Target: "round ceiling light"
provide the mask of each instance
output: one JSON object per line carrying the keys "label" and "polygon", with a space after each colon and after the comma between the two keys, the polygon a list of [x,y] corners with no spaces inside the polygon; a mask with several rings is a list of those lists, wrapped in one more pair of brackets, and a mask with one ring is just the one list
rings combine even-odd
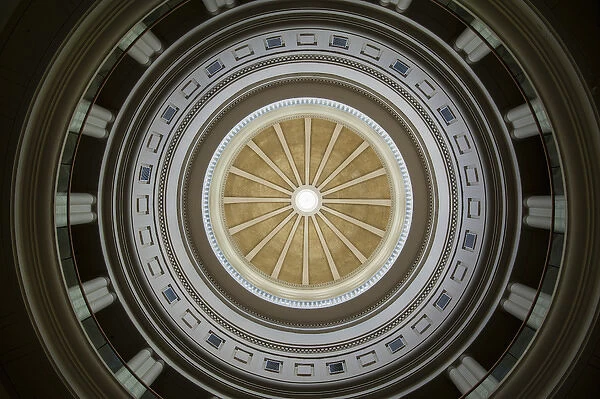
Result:
{"label": "round ceiling light", "polygon": [[318,211],[320,207],[320,203],[319,192],[317,188],[313,186],[305,186],[303,189],[302,187],[294,194],[293,199],[294,205],[297,211],[302,214],[308,216],[314,214]]}

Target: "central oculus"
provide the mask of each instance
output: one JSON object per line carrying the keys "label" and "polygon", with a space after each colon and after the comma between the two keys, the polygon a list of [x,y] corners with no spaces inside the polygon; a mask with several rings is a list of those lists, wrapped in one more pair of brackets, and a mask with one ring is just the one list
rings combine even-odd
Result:
{"label": "central oculus", "polygon": [[292,197],[294,206],[297,211],[305,216],[309,216],[315,214],[319,210],[321,203],[321,197],[319,192],[317,188],[312,186],[300,186],[294,193]]}
{"label": "central oculus", "polygon": [[375,284],[394,264],[406,240],[410,226],[412,207],[412,190],[407,169],[395,143],[379,125],[356,109],[334,101],[316,98],[295,98],[274,103],[255,111],[233,128],[220,143],[209,164],[203,185],[202,200],[203,221],[211,247],[227,272],[246,289],[265,300],[284,306],[300,308],[317,308],[335,305],[355,297]]}

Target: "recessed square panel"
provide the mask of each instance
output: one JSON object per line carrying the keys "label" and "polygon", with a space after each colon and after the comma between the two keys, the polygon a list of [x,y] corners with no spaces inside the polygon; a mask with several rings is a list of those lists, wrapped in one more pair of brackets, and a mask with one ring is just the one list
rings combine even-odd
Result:
{"label": "recessed square panel", "polygon": [[163,275],[164,271],[162,267],[158,258],[154,256],[148,263],[148,269],[150,273],[153,277],[157,277]]}
{"label": "recessed square panel", "polygon": [[444,311],[447,306],[450,303],[451,299],[450,295],[446,292],[444,290],[435,303],[435,305],[438,309]]}
{"label": "recessed square panel", "polygon": [[468,267],[463,263],[464,262],[458,261],[451,276],[452,279],[457,282],[462,282],[464,279],[468,270]]}
{"label": "recessed square panel", "polygon": [[140,166],[139,177],[139,182],[145,184],[149,184],[151,179],[152,167],[152,165],[143,164]]}
{"label": "recessed square panel", "polygon": [[157,153],[163,138],[163,135],[155,132],[151,132],[153,133],[150,133],[146,142],[146,147],[150,152]]}
{"label": "recessed square panel", "polygon": [[205,68],[206,74],[207,72],[208,77],[212,77],[213,76],[223,69],[224,69],[225,65],[220,61],[222,60],[215,60]]}
{"label": "recessed square panel", "polygon": [[295,372],[297,376],[312,376],[314,373],[314,365],[312,364],[296,364],[295,367]]}
{"label": "recessed square panel", "polygon": [[366,353],[356,357],[362,367],[366,367],[376,363],[377,362],[377,358],[375,350],[370,352]]}
{"label": "recessed square panel", "polygon": [[276,360],[268,359],[265,358],[264,367],[265,370],[278,373],[281,371],[282,366],[282,362]]}
{"label": "recessed square panel", "polygon": [[210,344],[212,346],[217,349],[221,349],[220,348],[224,342],[224,340],[219,337],[214,333],[210,330],[208,337],[206,338],[206,342]]}
{"label": "recessed square panel", "polygon": [[298,46],[317,45],[317,38],[316,34],[312,33],[299,33],[297,36],[297,44]]}
{"label": "recessed square panel", "polygon": [[469,186],[478,185],[479,183],[479,172],[477,167],[473,165],[468,165],[464,167],[465,179],[468,187]]}
{"label": "recessed square panel", "polygon": [[242,349],[238,347],[236,347],[234,351],[234,359],[242,363],[247,364],[251,361],[252,355],[251,353]]}
{"label": "recessed square panel", "polygon": [[438,111],[441,115],[446,124],[448,125],[456,121],[456,117],[450,107],[446,105],[438,109]]}
{"label": "recessed square panel", "polygon": [[416,85],[419,90],[429,99],[433,97],[436,93],[436,90],[432,84],[427,80],[423,80]]}
{"label": "recessed square panel", "polygon": [[402,349],[406,346],[406,342],[405,342],[403,337],[399,335],[399,337],[388,343],[386,345],[391,352],[395,353]]}
{"label": "recessed square panel", "polygon": [[392,69],[399,73],[403,76],[406,77],[409,73],[411,69],[407,64],[399,60],[396,60],[395,62],[390,65]]}
{"label": "recessed square panel", "polygon": [[465,234],[463,245],[463,248],[472,251],[475,249],[477,234],[473,232],[469,231],[468,230]]}
{"label": "recessed square panel", "polygon": [[469,218],[477,219],[480,217],[481,211],[481,202],[479,199],[473,198],[468,198],[467,203],[467,213]]}
{"label": "recessed square panel", "polygon": [[327,366],[329,374],[337,374],[345,372],[345,362],[343,361],[339,361],[335,362],[327,363]]}
{"label": "recessed square panel", "polygon": [[186,83],[181,90],[182,93],[186,99],[190,98],[197,90],[200,86],[200,84],[194,79],[192,79]]}
{"label": "recessed square panel", "polygon": [[432,323],[431,319],[426,315],[423,315],[412,327],[413,330],[419,334],[423,334],[426,330],[428,330]]}
{"label": "recessed square panel", "polygon": [[148,195],[145,195],[141,196],[137,196],[136,199],[136,210],[138,214],[142,214],[144,215],[149,213],[149,197]]}
{"label": "recessed square panel", "polygon": [[379,60],[381,56],[381,49],[369,43],[365,43],[362,49],[361,50],[361,54],[365,55],[375,60]]}
{"label": "recessed square panel", "polygon": [[200,320],[192,313],[192,311],[188,309],[184,313],[182,317],[182,320],[191,330],[200,324]]}
{"label": "recessed square panel", "polygon": [[254,50],[252,48],[249,44],[246,44],[236,48],[233,50],[233,54],[236,60],[237,61],[241,60],[254,54]]}
{"label": "recessed square panel", "polygon": [[168,124],[171,122],[179,109],[179,108],[173,105],[168,105],[166,109],[162,112],[161,118]]}
{"label": "recessed square panel", "polygon": [[284,47],[286,45],[285,44],[281,36],[277,36],[275,37],[270,37],[266,39],[265,40],[265,48],[268,50],[276,48]]}
{"label": "recessed square panel", "polygon": [[341,36],[337,35],[332,35],[330,41],[330,46],[339,48],[348,49],[349,45],[349,39],[346,37]]}
{"label": "recessed square panel", "polygon": [[146,226],[146,227],[141,228],[138,232],[140,243],[143,246],[148,246],[153,245],[153,238],[151,233],[150,226]]}
{"label": "recessed square panel", "polygon": [[172,285],[168,285],[162,292],[164,296],[169,304],[172,304],[180,300],[179,296],[171,286]]}
{"label": "recessed square panel", "polygon": [[454,138],[456,144],[461,155],[466,153],[471,152],[472,148],[471,147],[470,141],[467,135],[463,133],[457,135],[455,135]]}

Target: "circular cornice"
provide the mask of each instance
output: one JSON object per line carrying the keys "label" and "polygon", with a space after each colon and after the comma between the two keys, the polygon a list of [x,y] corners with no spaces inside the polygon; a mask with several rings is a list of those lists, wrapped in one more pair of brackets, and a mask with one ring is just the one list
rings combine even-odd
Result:
{"label": "circular cornice", "polygon": [[592,328],[600,317],[600,270],[597,266],[600,250],[596,242],[600,234],[600,224],[596,210],[600,195],[600,185],[596,184],[600,170],[598,154],[600,150],[600,120],[588,87],[567,49],[547,22],[525,2],[513,0],[504,2],[466,2],[465,7],[482,20],[502,38],[531,81],[544,107],[553,127],[553,133],[561,153],[562,177],[568,209],[569,225],[566,237],[559,281],[552,305],[531,347],[503,382],[498,393],[498,397],[548,397],[565,394],[569,386],[567,378],[586,351],[590,351],[588,344],[599,333]]}
{"label": "circular cornice", "polygon": [[[153,311],[168,315],[171,330],[158,332],[169,342],[175,335],[190,362],[203,353],[215,353],[205,341],[206,334],[218,334],[225,344],[217,352],[226,370],[259,379],[267,378],[288,387],[300,382],[293,374],[295,361],[310,364],[316,369],[326,368],[324,357],[354,365],[360,354],[375,351],[380,358],[378,368],[382,372],[396,363],[393,379],[397,381],[416,360],[433,350],[418,349],[414,341],[399,355],[390,352],[386,345],[399,336],[417,337],[419,344],[430,338],[434,348],[450,345],[445,341],[435,341],[435,337],[459,333],[443,332],[439,325],[452,309],[464,307],[459,290],[488,290],[490,281],[468,282],[497,274],[497,264],[483,261],[496,255],[486,254],[480,261],[480,250],[498,247],[484,245],[486,233],[502,224],[484,228],[488,210],[504,206],[487,199],[487,185],[505,172],[495,171],[489,175],[481,163],[480,140],[472,137],[473,126],[487,130],[486,122],[473,122],[473,111],[466,112],[463,120],[463,105],[441,87],[412,60],[396,55],[412,65],[410,78],[399,77],[390,65],[390,59],[371,59],[360,51],[361,36],[345,31],[318,28],[319,36],[346,35],[355,46],[351,57],[340,50],[327,50],[327,40],[313,51],[285,55],[287,48],[254,55],[232,66],[227,45],[214,54],[192,52],[185,64],[189,69],[169,76],[170,85],[182,87],[192,79],[202,88],[191,98],[182,100],[176,92],[147,95],[160,102],[148,102],[147,121],[130,118],[133,155],[125,157],[118,163],[136,172],[113,174],[127,177],[127,189],[117,188],[113,192],[129,192],[131,209],[124,213],[133,216],[134,222],[128,238],[114,240],[123,243],[131,239],[140,254],[128,278],[139,279],[144,283],[126,283],[151,287],[145,294],[151,302],[141,306],[160,307]],[[185,165],[201,160],[206,166],[222,139],[234,126],[231,121],[239,121],[258,107],[247,108],[251,100],[276,95],[279,86],[295,91],[294,84],[307,81],[321,81],[333,87],[346,85],[370,98],[388,112],[419,135],[410,147],[423,148],[427,166],[437,187],[432,197],[436,209],[437,224],[431,235],[429,252],[435,251],[411,279],[424,285],[410,284],[380,302],[365,314],[324,325],[311,325],[272,318],[280,312],[262,303],[257,307],[242,301],[243,306],[229,298],[242,293],[219,289],[232,284],[215,274],[223,266],[212,267],[207,246],[189,251],[186,236],[205,233],[191,231],[203,222],[180,223],[191,220],[189,196],[181,195],[183,182],[197,182],[205,177],[201,166],[197,172],[186,170]],[[302,381],[342,384],[349,378],[362,378],[373,373],[359,368],[350,375],[306,378]],[[266,35],[276,36],[279,31],[264,32],[232,45],[243,48],[246,41],[255,51],[263,46]],[[149,134],[159,134],[165,139],[155,153],[164,154],[164,159],[143,151]],[[286,359],[281,373],[275,374],[261,367],[260,359],[282,359]],[[217,58],[225,68],[216,78],[207,77],[202,67]],[[144,245],[139,240],[139,230],[146,229],[160,237],[156,245]],[[435,85],[436,99],[424,97],[418,86],[422,78]],[[146,215],[137,216],[136,200],[146,196],[153,206]],[[177,107],[177,117],[171,124],[160,120],[160,115],[166,106]],[[240,349],[259,361],[244,367],[233,355]],[[166,286],[176,290],[179,300],[174,304],[165,303],[163,292]],[[148,259],[158,259],[165,272],[154,276],[148,269]],[[141,166],[152,170],[149,186],[136,179]],[[444,120],[440,108],[451,107],[456,121]],[[451,297],[448,307],[437,309],[434,304],[441,298]],[[287,28],[285,42],[292,46],[295,31]],[[302,329],[315,328],[311,344]],[[353,338],[340,334],[352,324]],[[169,203],[182,204],[182,213],[175,212]],[[241,109],[246,112],[233,118],[229,114]],[[487,156],[495,151],[493,145],[482,152]],[[197,193],[202,189],[188,187],[183,191]],[[117,216],[117,225],[129,224]],[[497,167],[495,161],[486,160],[486,165]],[[198,320],[191,328],[185,321]],[[145,108],[146,99],[135,102]],[[403,296],[409,294],[415,299],[407,301]],[[182,242],[169,249],[170,242]],[[182,365],[168,361],[176,369]],[[155,88],[162,90],[159,78]],[[159,245],[167,249],[156,252]],[[355,299],[360,300],[373,289]]]}

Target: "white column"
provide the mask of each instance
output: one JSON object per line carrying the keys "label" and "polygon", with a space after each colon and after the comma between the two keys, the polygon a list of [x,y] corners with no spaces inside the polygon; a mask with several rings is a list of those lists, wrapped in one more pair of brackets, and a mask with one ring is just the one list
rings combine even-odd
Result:
{"label": "white column", "polygon": [[233,8],[235,5],[235,0],[202,0],[208,12],[214,15],[218,14],[222,8]]}
{"label": "white column", "polygon": [[541,102],[537,99],[531,101],[531,107],[526,103],[520,105],[510,110],[506,113],[504,118],[509,127],[511,136],[515,139],[522,139],[538,135],[539,131],[538,127],[536,123],[536,117],[543,133],[548,133],[552,131],[552,129],[546,113]]}
{"label": "white column", "polygon": [[396,6],[396,11],[401,13],[407,10],[411,4],[413,0],[380,0],[379,2],[382,6],[386,7],[390,5],[391,4]]}
{"label": "white column", "polygon": [[519,320],[524,321],[527,316],[529,309],[533,306],[531,314],[527,320],[527,325],[532,328],[537,330],[541,325],[550,305],[551,297],[547,294],[540,292],[534,307],[534,301],[537,290],[519,283],[513,283],[509,285],[509,295],[501,304],[503,309],[508,313],[518,318]]}
{"label": "white column", "polygon": [[80,286],[74,286],[69,288],[68,293],[77,316],[80,321],[90,316],[90,310],[86,304],[84,297],[86,297],[90,305],[92,313],[95,313],[105,308],[114,302],[116,298],[115,294],[110,292],[108,288],[110,281],[107,277],[99,277],[82,283],[83,291]]}
{"label": "white column", "polygon": [[[91,110],[90,107],[90,102],[86,100],[82,100],[79,104],[76,110],[69,127],[69,131],[74,132],[78,132],[81,130],[82,134],[101,139],[105,139],[109,134],[109,130],[108,126],[113,122],[115,118],[112,112],[96,104],[91,105]],[[89,113],[82,130],[81,128],[88,110],[89,108]]]}
{"label": "white column", "polygon": [[149,386],[153,383],[160,374],[164,368],[164,361],[153,359],[151,349],[147,348],[137,353],[127,364],[131,372],[124,366],[116,372],[116,377],[129,392],[136,398],[140,398],[147,389],[144,385]]}
{"label": "white column", "polygon": [[119,47],[140,64],[146,66],[150,64],[155,56],[163,51],[163,45],[153,32],[146,30],[147,26],[142,23],[138,23],[126,34],[119,44]]}
{"label": "white column", "polygon": [[[461,52],[465,53],[466,60],[470,63],[474,63],[480,60],[491,52],[491,48],[497,48],[500,44],[499,39],[484,24],[477,20],[472,23],[471,27],[467,27],[456,40],[454,46],[455,50]],[[479,32],[480,36],[474,32]]]}
{"label": "white column", "polygon": [[[70,193],[70,205],[69,207],[70,223],[72,225],[90,223],[97,220],[97,216],[93,209],[96,202],[96,198],[94,195],[86,193]],[[57,227],[62,227],[67,226],[67,193],[57,193],[55,200],[55,222]]]}
{"label": "white column", "polygon": [[527,197],[524,201],[524,208],[525,206],[523,222],[528,226],[564,233],[566,224],[566,203],[564,197],[565,196],[557,195],[554,202],[555,207],[554,216],[554,226],[552,226],[552,196],[533,196]]}
{"label": "white column", "polygon": [[[447,368],[447,375],[461,393],[464,394],[477,385],[477,386],[467,397],[471,399],[481,399],[489,397],[498,385],[498,382],[492,375],[485,377],[486,371],[479,363],[469,356],[462,356],[457,365]],[[483,380],[478,386],[477,384],[483,379]]]}

